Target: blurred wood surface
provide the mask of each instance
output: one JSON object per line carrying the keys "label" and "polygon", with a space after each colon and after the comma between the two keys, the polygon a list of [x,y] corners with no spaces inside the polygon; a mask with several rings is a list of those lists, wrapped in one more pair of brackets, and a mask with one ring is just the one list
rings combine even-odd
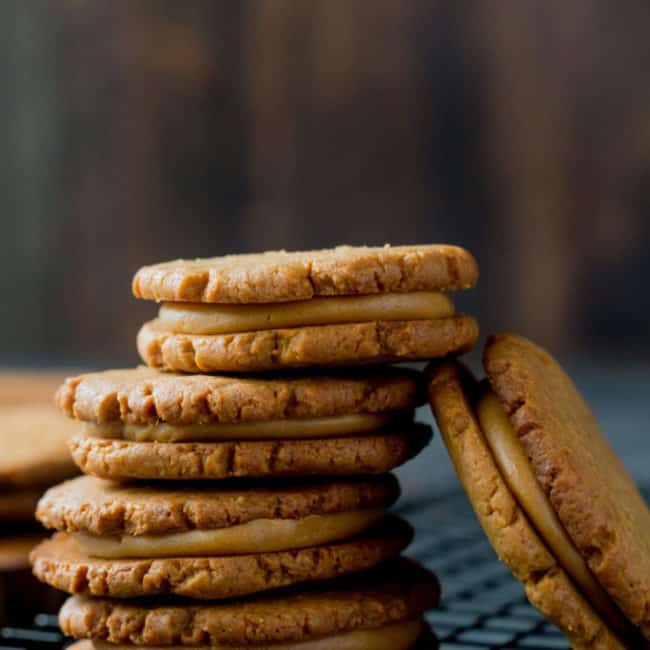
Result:
{"label": "blurred wood surface", "polygon": [[55,392],[68,376],[73,376],[76,372],[69,370],[28,371],[22,370],[12,370],[2,368],[0,372],[0,405],[53,403]]}
{"label": "blurred wood surface", "polygon": [[463,306],[479,315],[484,331],[516,329],[558,349],[581,346],[588,349],[648,348],[650,255],[650,78],[650,4],[639,2],[476,2],[376,0],[372,3],[344,0],[293,0],[86,2],[25,3],[13,0],[0,4],[3,38],[0,77],[8,91],[0,97],[0,135],[6,144],[0,157],[3,256],[0,289],[8,309],[0,324],[0,363],[135,363],[134,338],[138,327],[156,308],[130,299],[130,278],[139,265],[163,259],[265,249],[321,247],[341,242],[377,244],[446,241],[465,244],[477,254],[483,271],[479,291],[460,299]]}

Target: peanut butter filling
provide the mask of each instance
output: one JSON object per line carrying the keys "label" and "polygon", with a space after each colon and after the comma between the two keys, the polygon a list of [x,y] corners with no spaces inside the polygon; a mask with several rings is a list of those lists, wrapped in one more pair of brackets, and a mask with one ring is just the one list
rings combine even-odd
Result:
{"label": "peanut butter filling", "polygon": [[[422,619],[402,622],[373,629],[361,629],[312,640],[294,643],[279,643],[259,645],[235,646],[214,645],[208,646],[212,650],[407,650],[413,647],[421,634],[423,627]],[[95,640],[93,644],[97,650],[207,650],[207,646],[199,648],[194,648],[183,646],[153,646],[117,645]]]}
{"label": "peanut butter filling", "polygon": [[312,515],[299,519],[259,519],[226,528],[207,530],[193,530],[174,534],[109,537],[103,537],[77,532],[75,538],[81,550],[90,556],[107,558],[201,556],[206,555],[232,555],[281,551],[316,546],[353,537],[379,522],[385,515],[382,507],[327,515]]}
{"label": "peanut butter filling", "polygon": [[120,438],[140,442],[156,441],[161,442],[225,440],[260,440],[271,439],[275,440],[338,437],[345,435],[361,434],[378,430],[387,425],[391,418],[386,414],[365,414],[361,413],[328,417],[230,423],[190,424],[185,425],[163,423],[141,425],[118,423],[100,424],[84,423],[84,434],[90,437],[109,438]]}
{"label": "peanut butter filling", "polygon": [[529,460],[497,396],[487,386],[483,386],[483,391],[477,403],[477,413],[480,424],[503,478],[522,509],[559,563],[585,598],[612,628],[625,636],[630,633],[631,626],[605,591],[597,581],[566,532],[548,498],[537,481]]}
{"label": "peanut butter filling", "polygon": [[413,292],[409,293],[391,293],[374,295],[315,298],[303,301],[273,304],[224,304],[164,303],[159,309],[159,322],[172,332],[202,335],[211,335],[317,325],[363,322],[378,320],[436,320],[454,315],[454,305],[445,293],[437,292]]}

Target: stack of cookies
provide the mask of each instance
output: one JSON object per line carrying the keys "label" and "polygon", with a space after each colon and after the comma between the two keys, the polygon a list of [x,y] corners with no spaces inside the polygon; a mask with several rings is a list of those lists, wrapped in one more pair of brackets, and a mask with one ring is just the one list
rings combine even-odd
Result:
{"label": "stack of cookies", "polygon": [[[4,371],[0,373],[0,519],[3,535],[38,530],[34,521],[34,511],[38,500],[46,488],[79,472],[71,460],[66,447],[67,438],[74,432],[74,426],[57,412],[51,404],[52,394],[64,377],[56,373],[44,372]],[[3,538],[0,542],[0,568],[3,564],[5,543]]]}
{"label": "stack of cookies", "polygon": [[382,365],[390,362],[423,360],[462,353],[474,344],[478,333],[474,318],[456,315],[446,292],[473,286],[478,278],[475,260],[463,249],[440,245],[415,247],[349,248],[302,253],[280,252],[161,264],[140,269],[133,282],[135,296],[162,302],[158,319],[144,325],[138,336],[138,350],[148,367],[91,374],[68,379],[56,394],[59,408],[84,424],[70,444],[74,460],[86,475],[52,488],[39,503],[37,517],[59,533],[33,551],[34,572],[41,580],[73,594],[60,612],[62,630],[75,638],[90,639],[96,648],[171,647],[296,650],[407,650],[426,634],[423,613],[438,603],[439,589],[435,576],[400,555],[413,535],[407,523],[385,513],[400,494],[396,479],[389,472],[420,451],[431,435],[427,427],[413,423],[413,411],[424,399],[417,372]]}
{"label": "stack of cookies", "polygon": [[39,608],[60,605],[59,595],[35,582],[30,570],[29,557],[30,551],[44,536],[45,531],[34,522],[34,512],[39,498],[47,488],[78,473],[66,446],[66,440],[74,431],[74,425],[55,410],[51,403],[52,393],[63,377],[55,372],[19,371],[0,371],[0,625],[29,621]]}

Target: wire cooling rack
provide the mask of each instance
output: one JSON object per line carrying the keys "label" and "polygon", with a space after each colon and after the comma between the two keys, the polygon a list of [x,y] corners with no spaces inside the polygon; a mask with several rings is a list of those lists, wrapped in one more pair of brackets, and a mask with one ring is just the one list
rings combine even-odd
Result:
{"label": "wire cooling rack", "polygon": [[[415,541],[406,552],[436,573],[440,579],[443,594],[440,608],[427,614],[427,618],[440,643],[440,650],[478,650],[506,648],[533,649],[570,649],[563,634],[528,603],[521,585],[498,559],[479,525],[464,493],[456,493],[445,498],[423,503],[410,504],[398,511],[413,524],[416,530]],[[650,496],[650,486],[646,486],[642,491],[647,501]],[[435,644],[425,642],[421,650],[434,648]]]}

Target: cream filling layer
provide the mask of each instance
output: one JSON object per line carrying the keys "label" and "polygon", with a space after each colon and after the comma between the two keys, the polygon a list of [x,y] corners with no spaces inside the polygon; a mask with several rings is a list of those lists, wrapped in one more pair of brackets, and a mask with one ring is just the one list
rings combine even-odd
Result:
{"label": "cream filling layer", "polygon": [[226,528],[207,530],[194,530],[173,534],[111,537],[103,537],[77,532],[75,538],[81,550],[90,556],[107,558],[200,556],[205,555],[232,555],[290,550],[315,546],[354,537],[384,518],[383,507],[324,515],[312,515],[299,519],[259,519]]}
{"label": "cream filling layer", "polygon": [[162,422],[142,425],[126,424],[120,422],[104,424],[84,423],[83,431],[86,436],[104,438],[120,438],[140,442],[156,441],[161,442],[227,440],[260,440],[271,439],[275,440],[336,437],[366,433],[380,429],[387,425],[391,417],[385,414],[351,414],[329,417],[292,419],[230,423],[192,424],[170,424]]}
{"label": "cream filling layer", "polygon": [[212,335],[316,325],[334,324],[380,320],[433,320],[453,316],[455,311],[453,304],[446,294],[439,292],[414,292],[410,293],[393,293],[359,296],[326,297],[294,302],[271,304],[235,304],[163,303],[159,310],[159,321],[168,330],[177,333]]}
{"label": "cream filling layer", "polygon": [[480,424],[503,478],[519,504],[555,557],[584,597],[613,629],[626,636],[632,627],[592,574],[584,560],[567,534],[548,498],[537,481],[529,460],[496,394],[485,386],[477,404],[477,413]]}
{"label": "cream filling layer", "polygon": [[[236,646],[228,645],[209,645],[210,650],[407,650],[413,647],[423,630],[423,620],[413,620],[380,627],[381,628],[356,630],[312,640],[293,643],[280,643],[257,645]],[[96,639],[93,643],[97,650],[208,650],[207,646],[193,648],[185,646],[141,646],[122,644],[110,644]]]}

